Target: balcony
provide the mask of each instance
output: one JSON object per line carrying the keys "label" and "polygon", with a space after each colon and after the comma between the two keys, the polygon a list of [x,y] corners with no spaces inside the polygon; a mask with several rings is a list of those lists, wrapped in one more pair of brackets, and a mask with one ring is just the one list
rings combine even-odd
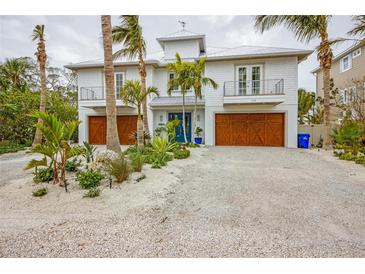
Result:
{"label": "balcony", "polygon": [[265,80],[260,80],[238,81],[226,81],[224,84],[224,104],[274,104],[274,105],[282,103],[284,100],[284,79],[267,79]]}
{"label": "balcony", "polygon": [[[104,106],[106,105],[105,88],[100,86],[101,87],[80,87],[79,92],[79,105],[86,107],[91,107]],[[119,106],[126,106],[123,102],[120,97],[120,93],[116,91],[116,105]]]}

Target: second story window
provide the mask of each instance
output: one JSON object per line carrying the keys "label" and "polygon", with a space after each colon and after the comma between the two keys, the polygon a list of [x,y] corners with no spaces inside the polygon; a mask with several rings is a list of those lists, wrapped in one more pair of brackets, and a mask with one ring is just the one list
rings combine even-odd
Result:
{"label": "second story window", "polygon": [[354,52],[353,50],[352,57],[355,58],[361,55],[361,48],[356,49]]}
{"label": "second story window", "polygon": [[[173,72],[169,72],[168,75],[168,82],[169,82],[175,78],[175,73]],[[180,86],[174,86],[172,90],[172,91],[176,92],[180,90],[179,87]]]}
{"label": "second story window", "polygon": [[124,79],[124,73],[120,72],[116,72],[118,73],[115,73],[115,81],[116,97],[118,99],[120,99],[120,91],[123,85]]}
{"label": "second story window", "polygon": [[346,55],[348,56],[343,57],[340,62],[341,72],[347,71],[348,70],[352,68],[352,59],[351,55]]}

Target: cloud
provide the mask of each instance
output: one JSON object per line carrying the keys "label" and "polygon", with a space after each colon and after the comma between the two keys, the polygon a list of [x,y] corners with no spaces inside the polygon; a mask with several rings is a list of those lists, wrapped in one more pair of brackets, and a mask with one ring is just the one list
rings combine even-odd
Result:
{"label": "cloud", "polygon": [[201,16],[200,18],[204,21],[208,22],[210,25],[210,27],[223,27],[230,24],[235,18],[237,16],[231,15],[211,15],[207,16]]}

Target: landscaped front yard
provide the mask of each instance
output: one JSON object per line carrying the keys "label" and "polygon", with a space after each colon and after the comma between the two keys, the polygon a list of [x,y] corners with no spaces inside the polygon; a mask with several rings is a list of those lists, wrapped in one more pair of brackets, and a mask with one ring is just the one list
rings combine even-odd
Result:
{"label": "landscaped front yard", "polygon": [[48,185],[48,194],[42,197],[32,197],[33,184],[31,171],[21,170],[32,156],[21,152],[0,156],[1,177],[0,182],[0,256],[5,257],[152,257],[233,257],[365,257],[365,167],[334,158],[330,152],[277,148],[227,147],[209,148],[191,148],[191,158],[172,161],[160,169],[152,169],[150,165],[144,165],[142,172],[147,177],[137,182],[142,173],[134,173],[127,181],[109,188],[107,182],[102,183],[100,196],[92,199],[83,197],[84,191],[76,184],[70,184],[68,194],[60,186]]}

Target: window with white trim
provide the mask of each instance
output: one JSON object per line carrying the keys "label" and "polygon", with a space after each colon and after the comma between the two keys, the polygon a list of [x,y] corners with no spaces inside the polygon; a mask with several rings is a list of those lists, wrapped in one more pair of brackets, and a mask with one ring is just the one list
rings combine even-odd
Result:
{"label": "window with white trim", "polygon": [[356,49],[356,50],[352,52],[352,57],[355,58],[361,55],[361,48],[360,48]]}
{"label": "window with white trim", "polygon": [[[168,82],[169,82],[175,78],[175,73],[173,72],[169,72],[168,75]],[[178,91],[179,90],[178,86],[174,86],[172,90],[174,91]]]}
{"label": "window with white trim", "polygon": [[124,78],[124,73],[122,72],[116,72],[115,75],[115,82],[116,98],[119,99],[120,99],[120,94],[122,86],[123,88]]}
{"label": "window with white trim", "polygon": [[341,72],[343,72],[348,70],[352,68],[352,56],[350,55],[346,55],[348,56],[343,57],[340,62],[341,70]]}

